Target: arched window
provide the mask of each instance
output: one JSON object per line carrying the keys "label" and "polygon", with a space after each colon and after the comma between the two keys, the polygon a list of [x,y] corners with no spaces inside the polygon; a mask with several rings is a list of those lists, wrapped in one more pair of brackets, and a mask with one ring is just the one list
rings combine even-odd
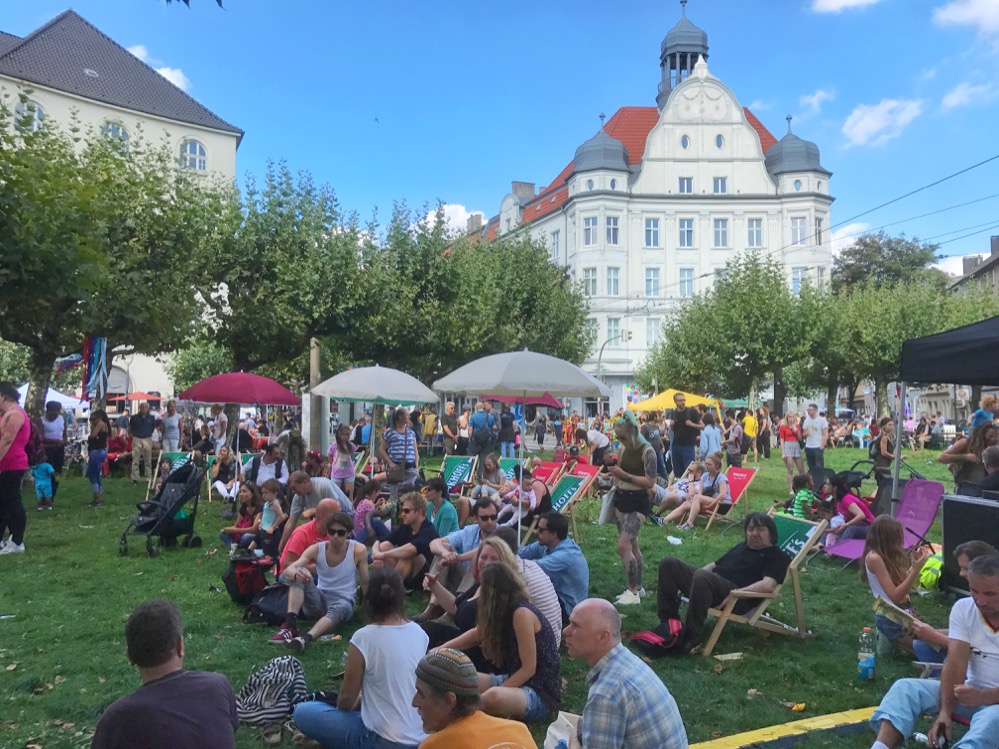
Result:
{"label": "arched window", "polygon": [[125,126],[118,122],[112,121],[107,121],[102,127],[100,132],[102,136],[119,139],[125,142],[129,141],[129,134]]}
{"label": "arched window", "polygon": [[683,135],[681,139],[681,148],[685,150],[689,148],[690,142],[689,136]]}
{"label": "arched window", "polygon": [[15,122],[17,126],[27,129],[31,131],[36,131],[42,127],[46,116],[44,109],[36,102],[30,99],[25,101],[20,101],[15,107]]}
{"label": "arched window", "polygon": [[180,151],[182,167],[202,171],[207,170],[207,160],[205,147],[197,140],[189,139],[182,142]]}

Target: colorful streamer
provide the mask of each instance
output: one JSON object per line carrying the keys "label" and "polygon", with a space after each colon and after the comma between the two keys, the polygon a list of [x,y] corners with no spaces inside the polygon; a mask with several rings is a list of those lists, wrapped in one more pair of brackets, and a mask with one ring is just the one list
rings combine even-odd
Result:
{"label": "colorful streamer", "polygon": [[82,358],[85,363],[82,388],[83,398],[88,400],[95,399],[103,399],[107,391],[108,381],[108,373],[106,343],[106,338],[86,336],[84,342],[84,348]]}

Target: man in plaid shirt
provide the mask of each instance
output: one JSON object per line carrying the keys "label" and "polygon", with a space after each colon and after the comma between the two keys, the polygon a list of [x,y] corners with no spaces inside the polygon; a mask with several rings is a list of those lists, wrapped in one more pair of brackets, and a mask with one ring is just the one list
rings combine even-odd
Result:
{"label": "man in plaid shirt", "polygon": [[591,598],[577,604],[570,616],[564,635],[569,655],[586,661],[590,668],[587,678],[589,693],[576,733],[570,744],[570,749],[611,749],[649,747],[660,749],[687,749],[688,741],[676,702],[659,677],[639,658],[621,644],[621,618],[611,603],[605,600]]}

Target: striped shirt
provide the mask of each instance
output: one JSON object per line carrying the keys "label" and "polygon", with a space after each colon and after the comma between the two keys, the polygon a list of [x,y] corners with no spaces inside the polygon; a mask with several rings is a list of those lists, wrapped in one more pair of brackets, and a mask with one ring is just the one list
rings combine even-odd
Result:
{"label": "striped shirt", "polygon": [[659,677],[640,659],[619,642],[588,673],[589,694],[580,722],[582,745],[587,749],[612,749],[642,747],[654,747],[658,749],[688,749],[688,741],[676,702]]}
{"label": "striped shirt", "polygon": [[407,427],[406,431],[401,433],[393,428],[387,429],[384,434],[384,439],[388,456],[394,463],[403,464],[412,464],[416,462],[416,454],[418,439],[412,429]]}
{"label": "striped shirt", "polygon": [[541,613],[551,626],[555,637],[556,646],[560,646],[562,630],[562,615],[558,597],[550,578],[534,560],[519,560],[527,591],[531,602]]}

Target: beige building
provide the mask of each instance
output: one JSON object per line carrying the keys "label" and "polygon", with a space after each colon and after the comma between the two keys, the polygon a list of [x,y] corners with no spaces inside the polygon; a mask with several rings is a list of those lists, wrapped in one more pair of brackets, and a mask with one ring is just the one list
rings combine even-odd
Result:
{"label": "beige building", "polygon": [[[151,143],[165,142],[175,149],[180,166],[206,174],[218,174],[234,181],[236,174],[236,154],[244,131],[228,123],[72,10],[67,10],[23,38],[0,31],[0,93],[15,110],[15,117],[30,118],[36,128],[50,122],[67,125],[74,113],[84,128],[127,140],[141,133]],[[110,392],[145,390],[172,395],[172,386],[160,359],[137,355],[115,359],[109,378]],[[20,100],[22,93],[27,95],[27,103]]]}

